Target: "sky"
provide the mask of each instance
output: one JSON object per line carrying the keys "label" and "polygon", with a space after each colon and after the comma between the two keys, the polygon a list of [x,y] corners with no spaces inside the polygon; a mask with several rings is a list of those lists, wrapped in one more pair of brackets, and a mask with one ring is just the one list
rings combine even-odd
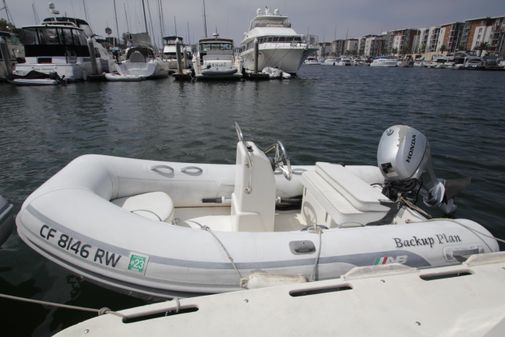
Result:
{"label": "sky", "polygon": [[[294,29],[301,34],[314,34],[319,36],[319,41],[329,41],[348,37],[356,38],[369,34],[377,34],[389,30],[426,27],[481,17],[505,16],[505,2],[501,0],[331,0],[262,0],[205,0],[207,24],[209,36],[216,31],[223,37],[233,38],[237,46],[240,42],[257,10],[266,6],[272,9],[278,8],[281,14],[288,16]],[[149,29],[154,31],[154,35],[159,42],[161,29],[159,19],[158,3],[161,1],[163,8],[163,16],[165,24],[163,28],[164,35],[171,35],[176,32],[187,41],[194,43],[204,36],[203,19],[203,0],[181,0],[177,1],[165,0],[145,0]],[[84,3],[87,10],[87,19],[95,33],[106,37],[105,27],[111,27],[115,36],[117,31],[114,16],[113,0],[52,0],[60,13],[75,17],[85,18]],[[40,20],[49,16],[48,6],[49,0],[5,0],[16,27],[36,24],[33,6]],[[145,31],[142,7],[142,0],[115,0],[120,34],[128,30],[134,33]],[[0,11],[0,17],[5,18],[5,11]]]}

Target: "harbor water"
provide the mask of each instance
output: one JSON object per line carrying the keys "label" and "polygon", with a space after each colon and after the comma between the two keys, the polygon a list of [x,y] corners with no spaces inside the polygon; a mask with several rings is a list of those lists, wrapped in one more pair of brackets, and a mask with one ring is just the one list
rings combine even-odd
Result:
{"label": "harbor water", "polygon": [[[17,210],[29,194],[75,157],[90,153],[148,159],[193,162],[234,163],[236,140],[234,121],[239,123],[246,138],[265,148],[278,139],[282,141],[293,164],[313,164],[316,160],[354,164],[375,164],[378,141],[383,131],[393,124],[407,124],[423,132],[430,142],[435,172],[439,178],[472,177],[472,184],[457,199],[456,216],[476,220],[498,237],[505,238],[505,72],[459,71],[417,68],[393,68],[302,66],[297,78],[280,81],[213,83],[179,83],[170,78],[155,81],[100,83],[86,82],[56,87],[17,87],[5,84],[0,85],[0,194],[13,201]],[[0,249],[0,293],[93,308],[107,307],[117,310],[148,303],[143,300],[108,290],[83,280],[33,252],[14,233]],[[49,336],[94,314],[46,307],[1,299],[1,336]]]}

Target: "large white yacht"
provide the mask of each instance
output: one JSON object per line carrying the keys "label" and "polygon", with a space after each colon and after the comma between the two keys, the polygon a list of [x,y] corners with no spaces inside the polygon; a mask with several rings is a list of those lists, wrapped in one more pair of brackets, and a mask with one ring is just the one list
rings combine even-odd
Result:
{"label": "large white yacht", "polygon": [[[297,33],[292,28],[287,16],[280,15],[278,8],[271,13],[269,9],[265,8],[264,10],[258,9],[256,17],[251,20],[249,30],[245,35],[241,45],[242,51],[241,56],[246,70],[251,71],[255,70],[260,71],[266,67],[271,67],[278,68],[285,72],[293,74],[296,73],[306,57],[315,52],[316,49],[310,48],[304,40],[303,35]],[[258,44],[258,60],[257,69],[255,69],[255,40]]]}

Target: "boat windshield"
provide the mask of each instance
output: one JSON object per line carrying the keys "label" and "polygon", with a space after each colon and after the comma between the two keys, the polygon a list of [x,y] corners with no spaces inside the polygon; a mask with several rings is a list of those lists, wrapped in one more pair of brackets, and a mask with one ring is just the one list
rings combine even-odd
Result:
{"label": "boat windshield", "polygon": [[250,30],[257,27],[279,27],[290,28],[291,24],[286,16],[282,16],[270,15],[267,15],[263,16],[258,16],[252,20],[249,31]]}
{"label": "boat windshield", "polygon": [[200,43],[200,49],[203,53],[204,52],[219,50],[233,50],[233,44],[228,42],[221,42],[219,43]]}
{"label": "boat windshield", "polygon": [[43,20],[43,24],[58,24],[69,23],[83,30],[84,34],[89,37],[91,37],[94,35],[88,23],[84,20],[76,18],[66,17],[50,17]]}
{"label": "boat windshield", "polygon": [[49,56],[76,56],[85,57],[89,56],[89,51],[86,38],[82,30],[70,27],[42,26],[44,27],[33,27],[23,28],[21,34],[21,40],[25,47],[25,51],[26,57]]}
{"label": "boat windshield", "polygon": [[258,42],[261,43],[266,43],[270,42],[275,43],[281,42],[279,43],[297,43],[302,42],[302,40],[301,36],[264,36],[258,38]]}

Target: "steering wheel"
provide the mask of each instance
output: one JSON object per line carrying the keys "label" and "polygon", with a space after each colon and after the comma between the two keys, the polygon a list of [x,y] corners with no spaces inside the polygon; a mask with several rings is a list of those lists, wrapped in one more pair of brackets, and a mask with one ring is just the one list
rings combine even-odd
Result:
{"label": "steering wheel", "polygon": [[274,169],[280,169],[282,173],[287,180],[291,180],[292,176],[292,169],[290,163],[290,161],[288,157],[285,149],[282,143],[278,140],[273,146],[275,150],[275,152],[273,162]]}

